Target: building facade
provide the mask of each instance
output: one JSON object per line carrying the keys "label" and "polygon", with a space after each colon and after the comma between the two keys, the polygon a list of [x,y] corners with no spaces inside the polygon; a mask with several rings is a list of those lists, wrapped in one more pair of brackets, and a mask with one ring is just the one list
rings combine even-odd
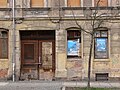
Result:
{"label": "building facade", "polygon": [[[83,80],[87,79],[88,75],[88,63],[89,57],[91,36],[94,36],[92,49],[91,66],[91,80],[120,80],[120,0],[100,0],[99,4],[97,0],[15,0],[15,19],[12,13],[13,11],[12,5],[13,6],[12,0],[0,0],[0,78],[7,80],[12,79],[12,75],[15,74],[15,80],[27,80],[31,79],[36,80],[54,80],[58,79],[73,80]],[[15,70],[13,67],[13,63],[15,63]],[[13,17],[15,20],[15,23],[13,23]],[[95,32],[91,31],[95,30]]]}

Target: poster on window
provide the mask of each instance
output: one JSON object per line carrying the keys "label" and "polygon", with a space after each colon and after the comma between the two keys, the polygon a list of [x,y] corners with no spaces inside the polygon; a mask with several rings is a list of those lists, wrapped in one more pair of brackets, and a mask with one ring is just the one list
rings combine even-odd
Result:
{"label": "poster on window", "polygon": [[99,51],[106,51],[107,47],[106,42],[107,44],[107,39],[103,38],[97,38],[96,41],[96,50]]}
{"label": "poster on window", "polygon": [[80,42],[79,44],[79,39],[77,40],[68,40],[67,45],[68,43],[67,51],[67,55],[70,56],[78,56],[79,52]]}

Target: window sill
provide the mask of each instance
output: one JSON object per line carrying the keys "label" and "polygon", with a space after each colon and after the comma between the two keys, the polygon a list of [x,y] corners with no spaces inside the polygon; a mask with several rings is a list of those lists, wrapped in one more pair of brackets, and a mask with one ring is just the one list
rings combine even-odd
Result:
{"label": "window sill", "polygon": [[94,62],[109,62],[111,60],[109,59],[94,59]]}
{"label": "window sill", "polygon": [[6,7],[0,7],[0,11],[8,11],[12,10],[12,8]]}
{"label": "window sill", "polygon": [[[64,16],[69,17],[73,16],[72,17],[74,16],[71,14],[65,14]],[[74,15],[78,17],[83,17],[85,15],[81,14],[78,14],[80,15]]]}
{"label": "window sill", "polygon": [[50,7],[33,7],[29,8],[21,8],[25,11],[29,11],[40,10],[46,11],[50,10]]}
{"label": "window sill", "polygon": [[[100,10],[108,10],[109,9],[110,10],[114,8],[115,7],[110,6],[107,6],[103,7],[105,6],[97,7],[87,7],[89,6],[84,7],[78,6],[80,7],[75,6],[77,7],[69,7],[65,6],[67,7],[62,7],[63,10],[96,10],[96,8]],[[119,7],[117,7],[115,8],[119,9]]]}
{"label": "window sill", "polygon": [[0,61],[7,61],[9,59],[0,59]]}
{"label": "window sill", "polygon": [[62,7],[63,10],[82,10],[84,8],[82,7]]}

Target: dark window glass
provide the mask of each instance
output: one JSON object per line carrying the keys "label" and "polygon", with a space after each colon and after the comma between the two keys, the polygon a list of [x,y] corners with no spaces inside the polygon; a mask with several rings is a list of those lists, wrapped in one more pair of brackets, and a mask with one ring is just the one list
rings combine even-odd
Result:
{"label": "dark window glass", "polygon": [[0,59],[7,59],[8,57],[8,33],[5,31],[1,31],[0,34]]}

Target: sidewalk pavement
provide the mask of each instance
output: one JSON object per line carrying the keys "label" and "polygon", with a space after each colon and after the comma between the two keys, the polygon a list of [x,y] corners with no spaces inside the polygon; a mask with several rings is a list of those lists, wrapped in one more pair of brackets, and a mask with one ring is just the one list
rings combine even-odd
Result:
{"label": "sidewalk pavement", "polygon": [[[107,82],[102,81],[104,82],[100,81],[102,82],[94,81],[96,82],[92,82],[90,83],[91,87],[95,87],[106,88],[120,88],[120,82],[113,82],[105,81]],[[87,87],[87,82],[83,82],[85,81],[81,82],[64,82],[63,85],[65,87]]]}
{"label": "sidewalk pavement", "polygon": [[0,82],[0,86],[4,86],[8,84],[10,82]]}
{"label": "sidewalk pavement", "polygon": [[[0,82],[0,90],[65,90],[65,87],[87,87],[87,81],[70,81],[66,82],[62,81],[20,81],[16,82]],[[102,82],[94,81],[96,82],[91,82],[91,87],[95,87],[106,88],[120,88],[120,82],[112,82],[106,81],[108,82]]]}

